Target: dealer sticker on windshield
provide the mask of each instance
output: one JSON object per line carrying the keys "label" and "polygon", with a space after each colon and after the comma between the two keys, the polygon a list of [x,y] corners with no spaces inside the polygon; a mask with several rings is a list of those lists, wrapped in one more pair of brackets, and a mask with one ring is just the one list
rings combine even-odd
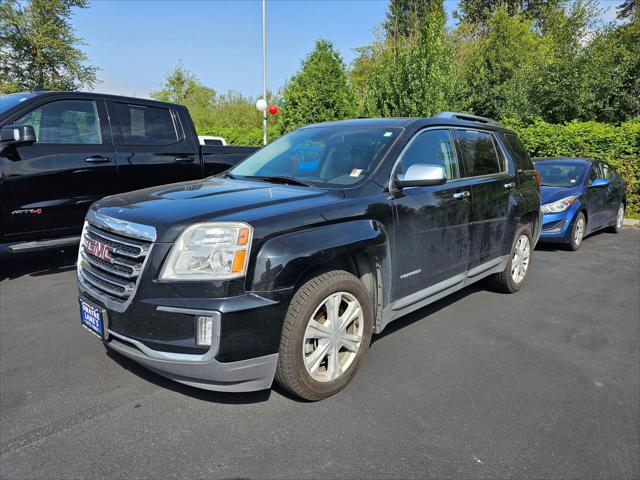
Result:
{"label": "dealer sticker on windshield", "polygon": [[362,169],[355,168],[351,171],[350,176],[353,177],[359,177],[362,172]]}

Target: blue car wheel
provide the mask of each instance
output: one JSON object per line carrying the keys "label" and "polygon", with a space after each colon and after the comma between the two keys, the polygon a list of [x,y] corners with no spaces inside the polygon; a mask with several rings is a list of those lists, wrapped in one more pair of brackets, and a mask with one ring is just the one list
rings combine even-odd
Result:
{"label": "blue car wheel", "polygon": [[576,217],[574,221],[572,226],[568,245],[570,250],[574,251],[578,250],[583,240],[586,229],[586,220],[585,216],[583,212],[579,212]]}

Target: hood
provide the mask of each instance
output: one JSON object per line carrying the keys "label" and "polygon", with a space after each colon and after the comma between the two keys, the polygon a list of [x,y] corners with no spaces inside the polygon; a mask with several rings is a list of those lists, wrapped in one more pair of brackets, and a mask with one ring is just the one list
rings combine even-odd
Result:
{"label": "hood", "polygon": [[582,192],[580,187],[561,187],[541,186],[541,204],[545,204],[552,203],[566,197],[574,195],[581,195]]}
{"label": "hood", "polygon": [[344,196],[340,190],[293,186],[268,183],[260,181],[250,181],[212,177],[206,179],[154,187],[108,197],[97,202],[92,206],[93,210],[113,218],[153,226],[157,233],[157,242],[172,242],[186,226],[199,222],[214,221],[244,221],[255,225],[255,221],[261,223],[271,217],[296,210],[315,207],[340,200]]}

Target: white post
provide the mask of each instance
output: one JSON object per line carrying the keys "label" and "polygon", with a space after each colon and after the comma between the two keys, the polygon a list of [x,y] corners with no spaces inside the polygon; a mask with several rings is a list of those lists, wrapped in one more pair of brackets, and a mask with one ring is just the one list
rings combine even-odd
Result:
{"label": "white post", "polygon": [[[262,53],[263,87],[263,99],[267,102],[267,91],[266,68],[266,0],[262,0]],[[263,113],[263,145],[267,145],[267,109]]]}

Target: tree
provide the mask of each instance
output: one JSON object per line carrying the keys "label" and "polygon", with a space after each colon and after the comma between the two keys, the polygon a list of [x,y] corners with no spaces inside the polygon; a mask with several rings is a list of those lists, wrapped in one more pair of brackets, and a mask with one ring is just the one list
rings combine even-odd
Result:
{"label": "tree", "polygon": [[343,61],[331,42],[324,40],[316,41],[314,50],[310,53],[302,63],[301,68],[284,87],[283,95],[285,102],[278,119],[277,123],[281,133],[287,132],[304,125],[311,123],[348,118],[354,115],[355,97],[347,79],[346,69]]}
{"label": "tree", "polygon": [[167,74],[166,78],[159,91],[153,92],[149,95],[153,98],[162,101],[175,103],[183,105],[188,108],[197,128],[206,128],[210,126],[211,120],[211,113],[215,105],[215,90],[204,85],[190,72],[185,69],[182,65],[178,65],[173,72]]}
{"label": "tree", "polygon": [[454,14],[454,16],[467,23],[486,25],[492,17],[497,7],[505,8],[509,15],[513,15],[522,13],[543,26],[546,12],[550,9],[554,10],[567,3],[567,0],[460,0],[458,4],[458,9]]}
{"label": "tree", "polygon": [[617,16],[618,20],[630,20],[633,22],[640,22],[640,8],[637,0],[624,0],[622,4],[617,7]]}
{"label": "tree", "polygon": [[388,39],[396,40],[401,37],[409,37],[418,34],[425,19],[429,12],[441,7],[443,0],[390,0],[389,7],[383,26]]}
{"label": "tree", "polygon": [[499,6],[487,23],[486,28],[481,35],[474,34],[472,26],[466,24],[461,32],[467,32],[460,41],[458,57],[465,82],[462,96],[467,102],[467,107],[476,114],[499,119],[504,118],[526,119],[540,114],[540,110],[531,97],[531,89],[536,83],[537,73],[545,63],[548,51],[543,39],[532,30],[532,21],[521,14],[511,15],[507,6]]}
{"label": "tree", "polygon": [[597,33],[584,52],[584,71],[581,84],[577,98],[578,110],[576,117],[580,119],[617,123],[640,117],[640,22],[635,22],[618,28],[611,26]]}
{"label": "tree", "polygon": [[96,74],[97,68],[86,63],[87,57],[79,47],[82,43],[82,39],[75,35],[70,23],[73,8],[87,8],[87,0],[31,0],[25,3],[14,0],[0,0],[0,91],[5,93],[34,90],[39,87],[50,90],[76,90],[81,87],[92,88],[97,82]]}
{"label": "tree", "polygon": [[360,59],[360,66],[369,68],[368,75],[358,74],[365,82],[364,114],[370,116],[430,116],[441,110],[452,110],[457,107],[454,101],[455,93],[458,87],[458,75],[453,63],[451,47],[445,28],[446,18],[442,2],[432,2],[430,10],[422,21],[415,37],[401,38],[396,42],[389,42],[376,46]]}

